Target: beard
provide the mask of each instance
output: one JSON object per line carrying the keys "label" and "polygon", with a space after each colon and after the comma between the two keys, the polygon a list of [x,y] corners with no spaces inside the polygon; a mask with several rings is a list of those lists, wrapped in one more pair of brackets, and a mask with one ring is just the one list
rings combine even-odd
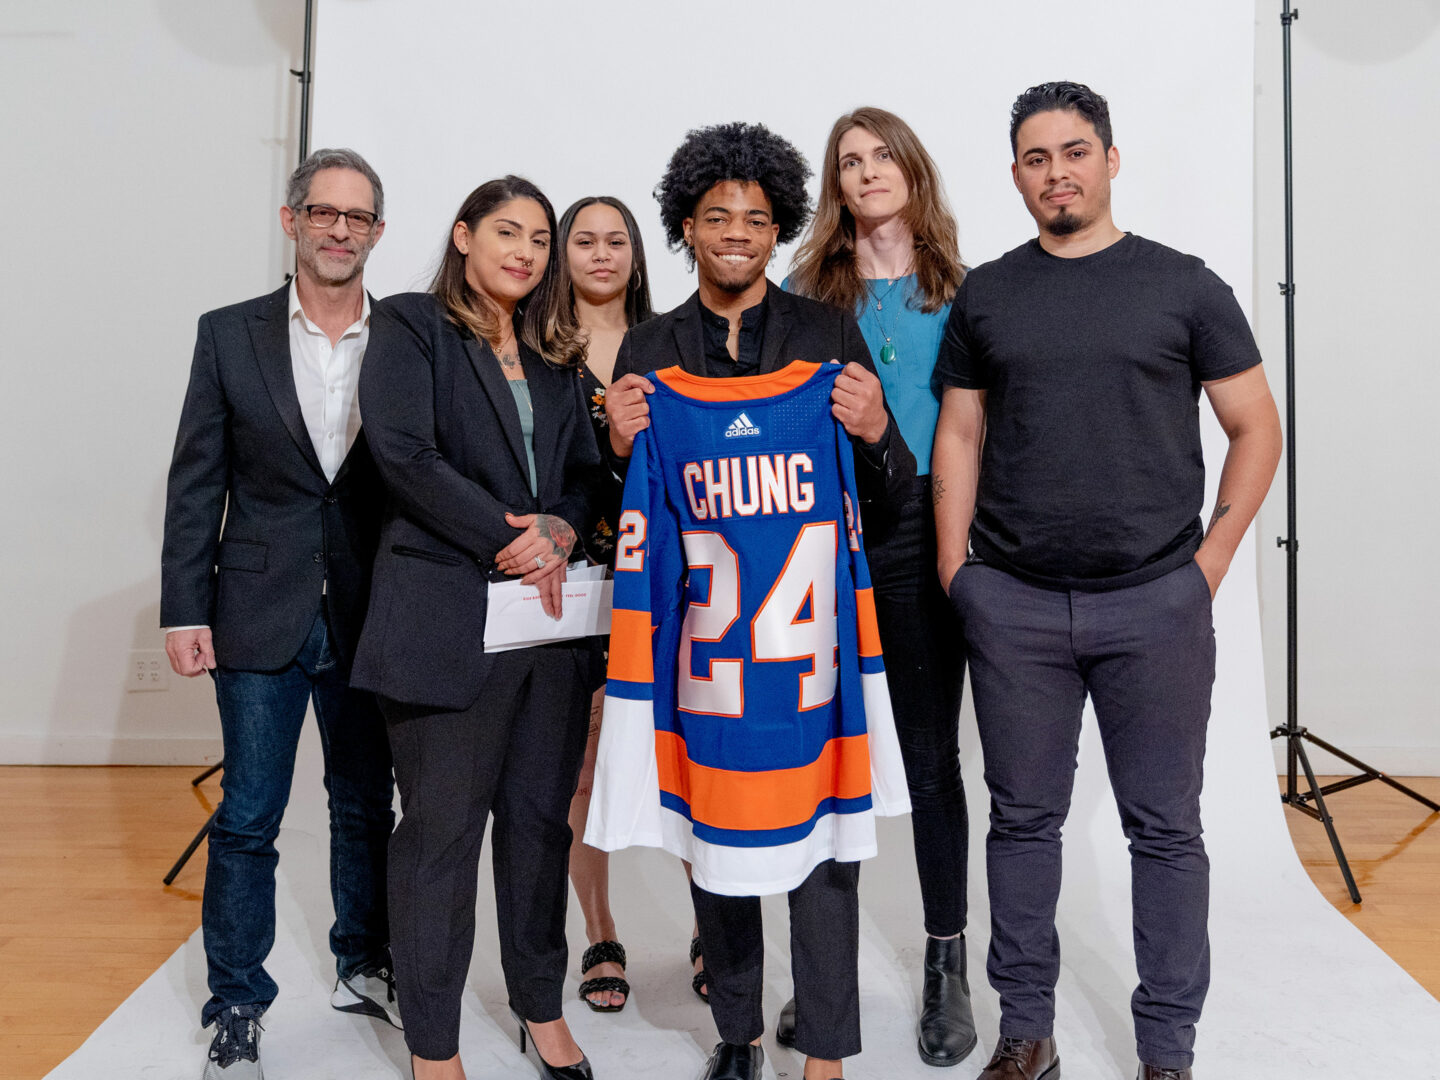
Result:
{"label": "beard", "polygon": [[735,278],[724,280],[716,280],[712,283],[721,291],[734,295],[742,294],[752,287],[760,275],[754,274],[745,279]]}
{"label": "beard", "polygon": [[1060,212],[1045,224],[1045,230],[1053,236],[1061,237],[1071,235],[1082,230],[1090,221],[1072,213],[1066,208],[1061,208]]}
{"label": "beard", "polygon": [[717,275],[711,279],[711,284],[720,291],[734,295],[742,294],[752,287],[765,273],[768,263],[764,260],[756,258],[753,266],[743,268],[729,268],[730,272],[723,275]]}
{"label": "beard", "polygon": [[1110,207],[1110,200],[1108,190],[1100,193],[1097,204],[1090,208],[1088,213],[1077,214],[1068,206],[1059,207],[1056,215],[1043,224],[1044,231],[1055,237],[1065,237],[1073,235],[1093,225],[1104,218]]}
{"label": "beard", "polygon": [[316,280],[325,286],[337,286],[347,284],[360,276],[372,245],[367,241],[357,243],[354,249],[355,258],[352,264],[336,266],[332,261],[321,256],[319,250],[321,242],[313,237],[303,236],[297,241],[297,262],[305,267]]}

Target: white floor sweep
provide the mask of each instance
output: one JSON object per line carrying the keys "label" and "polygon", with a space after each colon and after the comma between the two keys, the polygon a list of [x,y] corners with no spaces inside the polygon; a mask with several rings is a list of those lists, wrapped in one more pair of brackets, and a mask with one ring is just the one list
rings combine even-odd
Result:
{"label": "white floor sweep", "polygon": [[[1208,763],[1207,840],[1213,866],[1212,920],[1213,980],[1197,1044],[1197,1075],[1205,1080],[1346,1080],[1383,1076],[1440,1078],[1440,1004],[1320,898],[1293,854],[1276,794],[1271,757],[1241,641],[1223,644],[1221,662],[1235,661],[1217,689]],[[326,937],[330,918],[324,817],[316,743],[308,731],[294,797],[281,838],[278,935],[269,965],[282,991],[264,1021],[263,1059],[268,1080],[360,1080],[409,1076],[403,1037],[383,1024],[334,1012],[327,1005],[334,972]],[[1128,1003],[1135,976],[1130,940],[1128,866],[1092,723],[1088,721],[1069,833],[1060,929],[1064,953],[1056,1032],[1066,1080],[1133,1077],[1136,1067]],[[593,1014],[574,996],[575,972],[567,985],[566,1016],[602,1080],[691,1080],[717,1037],[707,1010],[691,992],[686,954],[692,920],[681,867],[662,853],[620,853],[612,862],[613,906],[630,959],[631,1003],[618,1015]],[[920,1063],[913,1047],[923,939],[908,820],[882,822],[882,854],[862,869],[861,979],[865,1053],[847,1063],[847,1077],[877,1080],[947,1076]],[[206,993],[203,951],[197,932],[51,1076],[51,1080],[93,1080],[94,1076],[199,1078],[209,1040],[195,1022]],[[471,1080],[536,1075],[517,1050],[496,954],[487,858],[482,868],[477,946],[464,1003],[461,1049]],[[988,920],[983,853],[985,799],[969,708],[962,719],[972,817],[969,958],[982,1045],[947,1077],[962,1080],[978,1075],[994,1042],[999,1010],[984,975]],[[767,901],[767,1016],[788,997],[786,906]],[[766,1077],[799,1078],[802,1060],[767,1040]],[[584,944],[577,904],[571,903],[572,965]]]}

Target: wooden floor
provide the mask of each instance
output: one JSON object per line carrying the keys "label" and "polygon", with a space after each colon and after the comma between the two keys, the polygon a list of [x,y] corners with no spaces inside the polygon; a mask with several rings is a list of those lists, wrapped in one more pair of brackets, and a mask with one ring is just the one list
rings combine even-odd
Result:
{"label": "wooden floor", "polygon": [[198,928],[206,852],[203,844],[171,888],[161,886],[163,876],[210,813],[220,794],[218,775],[196,790],[188,782],[201,771],[198,767],[2,767],[0,775],[0,933],[0,965],[6,989],[0,995],[0,1077],[10,1080],[38,1080],[67,1056]]}
{"label": "wooden floor", "polygon": [[[198,927],[205,858],[203,845],[171,888],[162,887],[161,878],[211,811],[220,791],[217,778],[194,790],[188,782],[199,768],[88,768],[0,767],[0,946],[0,965],[6,989],[0,999],[0,1080],[38,1080],[69,1054]],[[1440,817],[1383,785],[1373,783],[1335,795],[1329,804],[1365,903],[1350,903],[1321,824],[1287,809],[1298,853],[1321,892],[1434,995],[1440,995]],[[1406,781],[1440,802],[1440,777]]]}
{"label": "wooden floor", "polygon": [[[1284,811],[1302,864],[1323,895],[1435,997],[1440,998],[1440,814],[1377,781],[1329,796],[1326,802],[1363,901],[1352,904],[1323,825],[1294,809]],[[1440,802],[1440,777],[1402,779],[1403,783],[1436,802]],[[1339,778],[1320,777],[1322,785]],[[1308,790],[1301,776],[1300,791]]]}

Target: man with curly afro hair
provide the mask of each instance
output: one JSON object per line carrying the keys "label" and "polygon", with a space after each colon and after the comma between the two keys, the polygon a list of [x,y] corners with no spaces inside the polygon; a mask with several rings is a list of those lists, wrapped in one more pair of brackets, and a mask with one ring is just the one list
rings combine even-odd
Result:
{"label": "man with curly afro hair", "polygon": [[696,254],[686,233],[686,220],[692,218],[700,198],[720,182],[726,180],[757,184],[770,201],[773,221],[778,229],[777,244],[788,244],[799,236],[812,212],[806,182],[812,173],[803,157],[792,144],[760,125],[735,122],[690,132],[683,144],[675,151],[655,192],[670,249],[685,248],[690,266],[696,265]]}
{"label": "man with curly afro hair", "polygon": [[[871,357],[852,313],[780,290],[765,277],[778,245],[796,239],[809,217],[808,165],[793,145],[761,125],[736,122],[691,131],[673,155],[655,191],[670,248],[683,249],[697,276],[697,291],[676,310],[631,327],[619,350],[606,403],[612,454],[617,471],[624,472],[638,432],[649,425],[650,373],[677,365],[691,375],[714,378],[770,374],[797,360],[845,365],[834,384],[830,407],[855,448],[856,479],[867,531],[880,536],[893,527],[915,485],[915,460],[891,417]],[[841,1059],[860,1052],[858,997],[858,862],[822,861],[789,895],[797,1020],[791,1045],[806,1055],[805,1080],[829,1080],[842,1074]],[[691,883],[709,999],[721,1040],[707,1066],[705,1080],[758,1080],[761,1074],[763,937],[758,897],[718,895]]]}

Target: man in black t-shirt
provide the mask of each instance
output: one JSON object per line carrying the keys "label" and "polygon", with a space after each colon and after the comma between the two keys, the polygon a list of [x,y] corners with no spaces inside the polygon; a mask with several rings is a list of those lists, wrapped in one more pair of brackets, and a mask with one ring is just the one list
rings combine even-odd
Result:
{"label": "man in black t-shirt", "polygon": [[[1124,832],[1130,841],[1138,987],[1132,998],[1141,1080],[1189,1079],[1195,1028],[1208,985],[1208,863],[1201,838],[1199,802],[1215,655],[1211,600],[1273,477],[1281,446],[1279,422],[1252,334],[1229,288],[1200,261],[1116,228],[1110,211],[1110,182],[1120,169],[1104,99],[1079,83],[1050,83],[1027,90],[1012,109],[1013,178],[1039,228],[1038,238],[971,272],[955,299],[936,368],[945,390],[932,464],[941,577],[964,624],[992,813],[987,853],[993,928],[987,973],[1001,1000],[1000,1043],[981,1080],[1036,1080],[1060,1073],[1052,1029],[1059,951],[1054,915],[1061,882],[1061,829],[1068,811],[1084,700],[1093,700]],[[1205,492],[1197,400],[1202,387],[1230,441],[1208,530],[1199,521]]]}

